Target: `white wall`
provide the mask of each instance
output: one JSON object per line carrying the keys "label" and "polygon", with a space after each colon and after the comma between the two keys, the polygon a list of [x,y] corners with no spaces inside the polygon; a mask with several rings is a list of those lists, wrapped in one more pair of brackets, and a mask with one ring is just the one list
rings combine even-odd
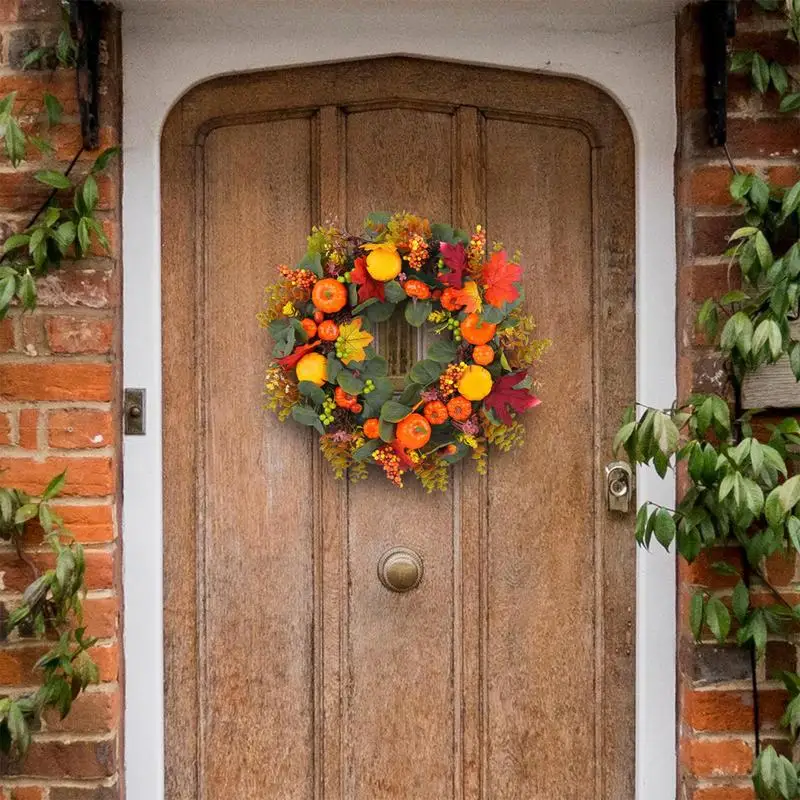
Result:
{"label": "white wall", "polygon": [[[148,389],[148,435],[125,439],[123,512],[126,670],[125,755],[128,800],[158,800],[163,797],[161,418],[159,144],[161,126],[170,107],[189,87],[209,77],[228,72],[387,54],[409,54],[553,72],[582,77],[608,90],[626,111],[635,133],[637,148],[637,368],[639,401],[668,407],[675,395],[675,268],[673,172],[676,121],[674,110],[674,38],[670,2],[663,5],[665,20],[611,33],[570,31],[533,22],[526,3],[443,1],[436,3],[364,3],[359,0],[319,0],[313,3],[272,0],[254,6],[235,3],[173,5],[166,1],[141,5],[129,0],[123,19],[124,87],[124,385]],[[675,563],[663,553],[639,554],[637,628],[637,797],[641,800],[675,799]],[[671,505],[674,486],[640,473],[638,496]],[[622,25],[617,17],[603,28]]]}

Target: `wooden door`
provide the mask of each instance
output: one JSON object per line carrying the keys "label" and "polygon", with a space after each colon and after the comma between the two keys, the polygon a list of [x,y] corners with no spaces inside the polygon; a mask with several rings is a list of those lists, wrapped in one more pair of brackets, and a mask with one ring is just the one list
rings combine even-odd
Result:
{"label": "wooden door", "polygon": [[[400,57],[233,76],[196,87],[172,110],[163,135],[164,492],[167,797],[171,800],[516,800],[633,797],[634,723],[634,549],[631,517],[607,513],[602,472],[622,407],[634,398],[634,165],[631,133],[620,109],[605,94],[581,81]],[[553,346],[537,373],[544,405],[526,416],[527,442],[522,450],[492,456],[485,478],[465,462],[447,495],[426,495],[413,481],[401,492],[377,475],[354,487],[334,480],[308,429],[278,422],[260,407],[269,344],[254,320],[277,264],[300,258],[311,224],[330,219],[357,229],[368,210],[405,210],[464,225],[487,224],[490,235],[524,251],[527,304]],[[375,570],[381,554],[394,544],[415,548],[425,561],[424,582],[404,596],[383,589]]]}

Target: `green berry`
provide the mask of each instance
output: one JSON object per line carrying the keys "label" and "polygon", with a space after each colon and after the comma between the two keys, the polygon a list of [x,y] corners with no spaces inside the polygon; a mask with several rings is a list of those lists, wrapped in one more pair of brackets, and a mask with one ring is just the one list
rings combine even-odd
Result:
{"label": "green berry", "polygon": [[338,282],[342,283],[346,283],[346,280],[344,276],[338,276],[337,279]]}

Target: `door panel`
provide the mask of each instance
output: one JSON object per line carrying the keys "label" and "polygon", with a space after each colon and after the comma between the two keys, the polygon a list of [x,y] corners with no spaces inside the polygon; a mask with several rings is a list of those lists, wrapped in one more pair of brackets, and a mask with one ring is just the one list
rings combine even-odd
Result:
{"label": "door panel", "polygon": [[[633,164],[630,132],[619,109],[601,92],[577,81],[410,59],[391,58],[222,79],[196,88],[172,111],[163,138],[164,301],[165,615],[168,797],[172,800],[239,798],[257,800],[536,800],[548,798],[632,798],[634,557],[629,520],[607,514],[599,477],[622,405],[633,399]],[[455,470],[448,494],[427,495],[413,480],[400,492],[376,475],[354,486],[334,481],[310,434],[290,423],[283,426],[260,407],[269,342],[254,320],[276,265],[300,257],[310,225],[335,219],[355,229],[372,210],[408,210],[460,225],[486,222],[490,235],[524,251],[527,306],[554,345],[536,374],[545,403],[525,419],[528,440],[520,450],[491,456],[485,477],[468,464]],[[414,547],[426,563],[423,583],[407,595],[390,594],[377,580],[380,554],[396,544]],[[379,343],[401,374],[417,356],[417,338],[390,323],[380,331]]]}

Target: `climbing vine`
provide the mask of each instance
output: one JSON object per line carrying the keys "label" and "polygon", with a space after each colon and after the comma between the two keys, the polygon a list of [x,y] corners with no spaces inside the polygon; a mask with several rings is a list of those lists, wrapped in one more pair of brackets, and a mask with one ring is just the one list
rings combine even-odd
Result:
{"label": "climbing vine", "polygon": [[[632,463],[652,466],[663,478],[669,469],[684,469],[688,488],[674,509],[647,502],[638,511],[635,530],[638,543],[648,548],[653,538],[667,549],[674,544],[680,556],[690,562],[721,549],[727,556],[713,563],[714,570],[733,579],[735,586],[728,602],[707,588],[698,590],[691,599],[689,614],[691,630],[698,642],[707,630],[720,644],[733,638],[750,651],[754,702],[753,724],[756,756],[751,779],[758,797],[764,800],[796,800],[800,795],[800,767],[770,746],[762,748],[756,664],[764,655],[769,638],[788,638],[800,631],[800,606],[770,583],[763,569],[765,559],[777,553],[794,559],[800,551],[800,422],[793,416],[767,427],[767,435],[753,429],[758,419],[741,405],[744,379],[764,365],[787,358],[796,380],[800,381],[800,341],[790,322],[800,314],[800,182],[784,190],[756,175],[738,173],[732,160],[731,196],[742,209],[743,224],[729,239],[730,291],[722,297],[707,299],[698,313],[697,326],[709,342],[716,344],[726,360],[730,394],[696,394],[666,410],[639,406],[628,410],[613,445],[625,450]],[[778,93],[782,112],[800,110],[800,77],[789,68],[750,49],[731,54],[730,70],[750,73],[753,89],[761,94]],[[781,723],[795,740],[800,730],[800,674],[784,670],[777,676],[787,688],[788,699]],[[756,0],[763,10],[784,16],[788,38],[800,43],[800,0]]]}
{"label": "climbing vine", "polygon": [[[45,710],[55,709],[63,719],[69,712],[74,699],[91,683],[98,681],[98,670],[88,653],[95,640],[87,636],[82,621],[82,605],[86,590],[84,550],[73,538],[51,503],[65,485],[67,473],[55,476],[37,499],[16,488],[0,487],[0,539],[15,546],[19,558],[30,566],[32,581],[23,594],[19,605],[4,622],[4,635],[35,636],[50,641],[50,648],[35,664],[42,674],[41,685],[33,691],[19,695],[0,697],[0,751],[23,756],[30,745],[31,734]],[[108,250],[108,242],[97,214],[99,199],[97,177],[117,153],[117,147],[104,150],[80,179],[73,176],[83,151],[82,147],[64,170],[42,169],[32,175],[43,186],[44,202],[25,227],[5,240],[0,257],[0,321],[16,306],[25,312],[35,309],[37,301],[37,279],[60,266],[64,260],[82,259],[97,246]],[[55,95],[44,93],[41,116],[32,112],[30,102],[20,104],[14,91],[0,99],[0,138],[6,159],[15,168],[21,165],[32,151],[50,158],[55,153],[50,134],[62,121],[63,108]],[[66,25],[53,48],[38,48],[27,55],[25,66],[52,59],[60,66],[73,65],[76,47]],[[23,535],[34,522],[38,523],[53,558],[53,567],[41,573],[23,550]]]}

